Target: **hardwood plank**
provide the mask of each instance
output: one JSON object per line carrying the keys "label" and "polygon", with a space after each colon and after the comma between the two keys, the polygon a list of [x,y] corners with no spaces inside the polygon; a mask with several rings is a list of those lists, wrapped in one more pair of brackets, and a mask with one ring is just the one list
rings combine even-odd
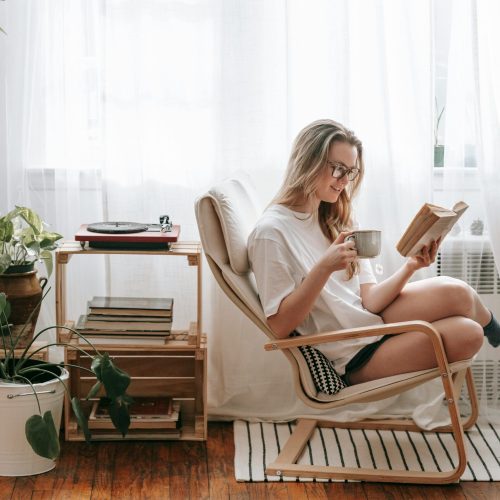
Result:
{"label": "hardwood plank", "polygon": [[307,481],[309,482],[285,482],[280,484],[285,484],[289,499],[300,500],[306,499],[310,500],[317,499],[328,499],[324,487],[324,483],[313,482]]}
{"label": "hardwood plank", "polygon": [[159,441],[161,442],[150,443],[151,447],[151,459],[152,469],[149,477],[145,484],[150,498],[171,498],[170,491],[170,471],[169,467],[170,457],[170,442]]}
{"label": "hardwood plank", "polygon": [[408,485],[400,486],[404,499],[439,500],[464,499],[465,497],[462,491],[461,485],[462,483],[455,484],[439,486],[427,485]]}
{"label": "hardwood plank", "polygon": [[310,483],[304,483],[304,489],[307,495],[308,500],[321,500],[329,498],[326,493],[325,486],[328,483],[319,482],[315,483],[314,481]]}
{"label": "hardwood plank", "polygon": [[0,498],[10,498],[14,489],[15,485],[16,479],[15,477],[4,477],[0,476]]}
{"label": "hardwood plank", "polygon": [[392,484],[376,483],[363,483],[363,489],[367,498],[371,500],[402,500],[404,497],[399,485]]}
{"label": "hardwood plank", "polygon": [[96,449],[96,464],[93,483],[92,496],[91,495],[92,500],[105,500],[110,499],[112,494],[113,474],[115,463],[116,450],[120,443],[110,442],[108,443],[95,443]]}
{"label": "hardwood plank", "polygon": [[112,498],[142,498],[148,495],[144,484],[149,477],[152,468],[150,447],[148,442],[138,441],[132,442],[117,442],[112,477],[113,477],[111,495]]}
{"label": "hardwood plank", "polygon": [[[262,498],[277,499],[275,500],[296,499],[305,498],[303,493],[301,498],[299,494],[300,492],[304,493],[304,489],[302,484],[293,482],[271,482],[265,483],[259,483],[265,487],[265,491],[264,496],[259,496],[259,492],[256,492],[256,495],[250,497],[257,499]],[[249,489],[253,490],[252,485],[249,485]]]}
{"label": "hardwood plank", "polygon": [[11,498],[18,500],[31,499],[35,481],[35,476],[29,476],[25,477],[19,477],[16,479],[15,486],[12,492]]}
{"label": "hardwood plank", "polygon": [[206,446],[205,442],[190,442],[186,441],[176,442],[172,441],[170,443],[170,466],[169,470],[170,480],[170,498],[174,499],[181,498],[187,498],[200,499],[209,498],[208,473],[207,469]]}
{"label": "hardwood plank", "polygon": [[79,452],[77,460],[77,465],[73,475],[73,487],[71,491],[73,496],[80,499],[91,498],[96,470],[98,447],[93,443],[82,443],[79,448]]}
{"label": "hardwood plank", "polygon": [[471,500],[500,500],[500,482],[461,482],[461,487],[466,499]]}
{"label": "hardwood plank", "polygon": [[54,497],[51,490],[37,490],[39,491],[34,491],[31,497],[31,500],[52,500]]}
{"label": "hardwood plank", "polygon": [[55,469],[45,474],[34,476],[35,480],[34,487],[34,491],[52,491],[55,497],[64,491],[71,491],[74,484],[74,472],[77,467],[79,452],[84,443],[72,444],[62,441],[61,444],[61,453],[57,460]]}
{"label": "hardwood plank", "polygon": [[260,483],[245,483],[246,489],[248,493],[248,497],[241,496],[238,498],[248,498],[252,500],[265,500],[273,498],[268,492],[268,485],[271,483],[258,482]]}
{"label": "hardwood plank", "polygon": [[55,469],[47,473],[35,476],[32,476],[34,480],[32,490],[33,494],[33,498],[49,498],[68,499],[73,498],[86,499],[90,499],[92,494],[95,473],[97,449],[95,445],[84,443],[73,444],[67,443],[63,443],[61,449],[61,454],[59,458]]}
{"label": "hardwood plank", "polygon": [[209,491],[210,499],[217,500],[223,500],[229,498],[229,483],[231,476],[228,470],[224,444],[223,428],[224,424],[214,423],[209,426],[208,431],[208,439],[206,444],[207,452],[207,468],[209,484]]}
{"label": "hardwood plank", "polygon": [[368,498],[365,493],[363,487],[363,483],[353,482],[334,482],[330,483],[325,483],[325,488],[328,498],[338,498],[344,500],[359,500]]}

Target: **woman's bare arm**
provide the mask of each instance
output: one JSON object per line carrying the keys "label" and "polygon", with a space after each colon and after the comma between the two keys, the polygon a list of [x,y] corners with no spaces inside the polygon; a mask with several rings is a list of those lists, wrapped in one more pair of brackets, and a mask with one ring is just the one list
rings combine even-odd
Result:
{"label": "woman's bare arm", "polygon": [[368,283],[360,286],[360,292],[363,306],[371,312],[377,314],[381,312],[395,300],[416,270],[428,266],[434,262],[437,252],[439,241],[431,243],[430,247],[424,247],[420,255],[408,259],[402,267],[391,276],[379,284]]}

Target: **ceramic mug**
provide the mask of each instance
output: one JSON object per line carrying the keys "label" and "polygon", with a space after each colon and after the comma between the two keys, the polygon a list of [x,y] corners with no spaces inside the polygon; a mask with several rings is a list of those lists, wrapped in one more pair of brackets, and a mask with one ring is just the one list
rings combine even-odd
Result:
{"label": "ceramic mug", "polygon": [[347,237],[346,237],[345,241],[355,241],[355,247],[359,258],[372,258],[379,255],[381,248],[381,230],[357,230]]}

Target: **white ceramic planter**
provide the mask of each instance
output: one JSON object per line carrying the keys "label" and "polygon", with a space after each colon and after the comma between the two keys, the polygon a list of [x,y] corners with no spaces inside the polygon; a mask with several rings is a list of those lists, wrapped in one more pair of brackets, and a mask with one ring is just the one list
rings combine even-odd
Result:
{"label": "white ceramic planter", "polygon": [[[29,417],[39,413],[36,399],[30,386],[11,383],[0,382],[0,476],[25,476],[43,473],[55,468],[55,461],[41,457],[34,452],[25,437],[25,423]],[[39,399],[43,415],[47,410],[51,410],[56,428],[60,428],[64,396],[64,386],[56,379],[51,381],[34,385]],[[65,369],[61,379],[65,382],[70,376]]]}

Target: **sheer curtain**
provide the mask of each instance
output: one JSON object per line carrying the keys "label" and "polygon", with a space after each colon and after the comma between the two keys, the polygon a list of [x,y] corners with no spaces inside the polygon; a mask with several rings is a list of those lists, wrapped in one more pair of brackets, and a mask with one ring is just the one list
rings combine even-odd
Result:
{"label": "sheer curtain", "polygon": [[[159,214],[168,213],[181,227],[181,239],[198,239],[193,210],[194,199],[224,177],[242,169],[250,175],[264,206],[276,191],[284,171],[292,139],[303,126],[316,118],[329,117],[347,124],[364,142],[367,170],[365,184],[357,203],[357,216],[362,226],[383,229],[384,253],[374,264],[381,279],[403,263],[393,247],[413,213],[432,196],[433,85],[432,74],[432,8],[430,1],[316,1],[144,0],[16,0],[3,6],[8,34],[0,47],[5,54],[6,91],[1,126],[5,128],[6,153],[2,153],[1,212],[18,203],[30,204],[70,240],[81,223],[105,220],[154,221]],[[279,353],[263,353],[264,338],[228,301],[217,288],[206,269],[204,283],[204,320],[209,339],[209,410],[214,417],[288,416],[304,411],[290,386],[288,364]],[[173,258],[87,257],[85,262],[73,259],[68,267],[68,316],[74,318],[84,312],[87,299],[98,294],[174,296],[175,302],[174,328],[184,328],[196,310],[194,270]],[[53,322],[52,307],[45,307],[43,320]]]}
{"label": "sheer curtain", "polygon": [[[436,194],[437,202],[450,206],[461,198],[470,206],[459,225],[459,229],[443,245],[441,267],[443,274],[450,274],[465,280],[478,291],[484,303],[499,317],[500,313],[500,280],[498,274],[500,259],[500,226],[496,223],[500,207],[498,193],[500,188],[499,125],[500,95],[499,91],[500,75],[495,55],[500,41],[497,24],[500,14],[497,2],[477,2],[470,0],[458,0],[447,4],[446,15],[449,19],[449,34],[447,58],[445,117],[443,129],[445,154],[443,172],[436,172],[439,179],[439,190]],[[500,397],[496,383],[500,374],[500,352],[485,342],[473,366],[481,407],[481,414],[493,421],[500,421]]]}

